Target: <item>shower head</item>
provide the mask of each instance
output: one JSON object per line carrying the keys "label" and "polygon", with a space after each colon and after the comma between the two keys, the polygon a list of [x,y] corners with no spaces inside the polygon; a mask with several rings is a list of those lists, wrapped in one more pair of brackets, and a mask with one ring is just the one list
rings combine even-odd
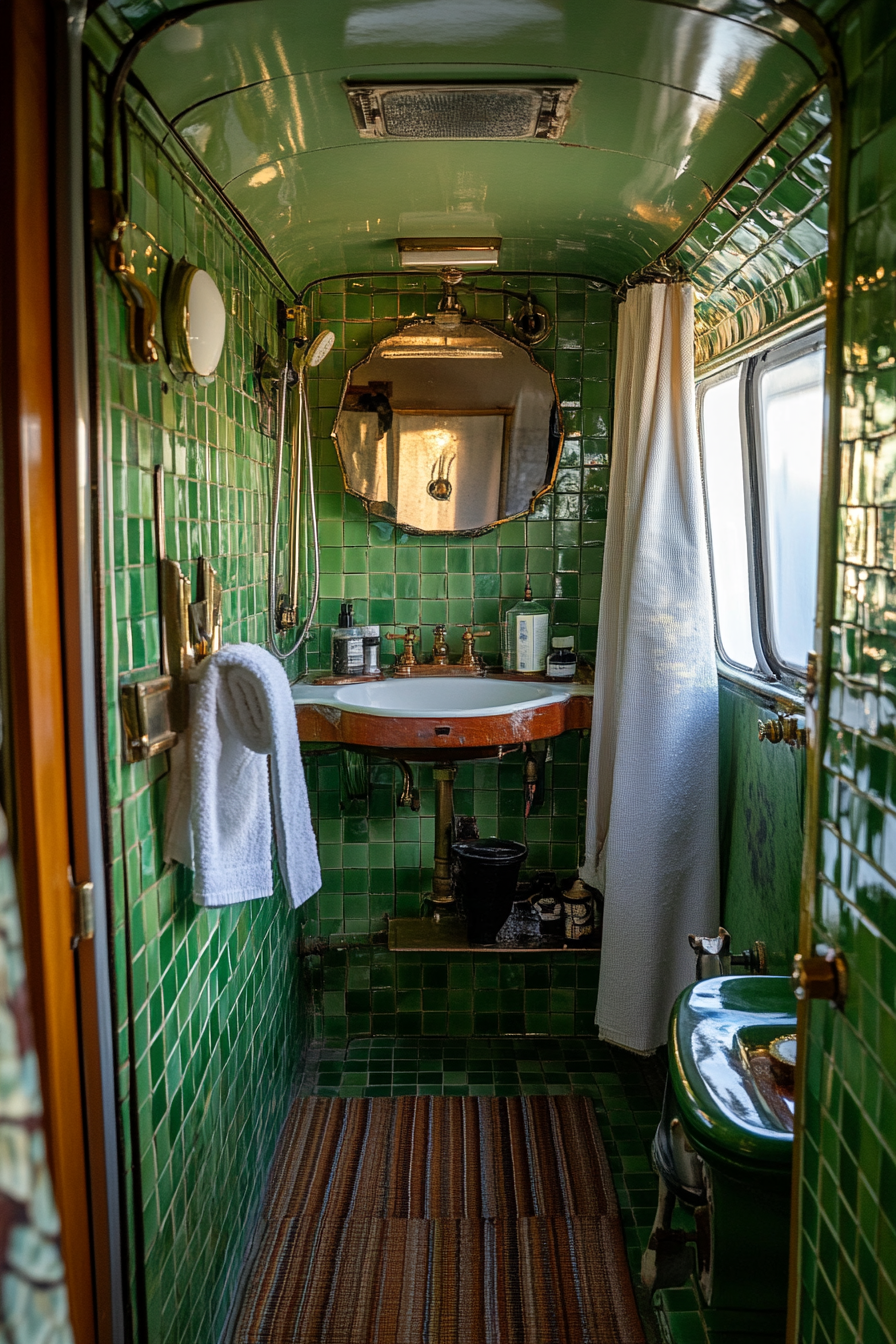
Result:
{"label": "shower head", "polygon": [[309,367],[317,367],[331,351],[335,342],[335,334],[330,330],[323,330],[317,336],[304,350],[297,351],[293,362],[297,370]]}

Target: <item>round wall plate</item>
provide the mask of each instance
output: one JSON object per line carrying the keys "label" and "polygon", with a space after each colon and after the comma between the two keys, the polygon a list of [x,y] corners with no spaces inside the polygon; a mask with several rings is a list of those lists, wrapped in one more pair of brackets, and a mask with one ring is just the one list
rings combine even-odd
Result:
{"label": "round wall plate", "polygon": [[226,311],[222,295],[209,273],[182,259],[172,269],[166,286],[163,310],[164,335],[171,369],[180,376],[191,375],[206,377],[213,375],[221,358],[226,332]]}

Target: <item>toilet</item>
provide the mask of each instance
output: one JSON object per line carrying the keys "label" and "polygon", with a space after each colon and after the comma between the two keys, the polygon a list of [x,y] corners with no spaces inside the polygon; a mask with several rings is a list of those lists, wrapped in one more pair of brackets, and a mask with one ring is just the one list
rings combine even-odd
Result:
{"label": "toilet", "polygon": [[[672,1011],[669,1038],[669,1073],[663,1110],[651,1151],[660,1186],[657,1214],[642,1265],[642,1282],[652,1290],[675,1289],[695,1277],[699,1309],[705,1325],[716,1336],[784,1337],[789,1255],[790,1189],[793,1143],[793,1088],[779,1064],[777,1074],[771,1044],[796,1032],[795,1002],[789,977],[728,975],[696,982],[680,995]],[[676,1205],[693,1215],[693,1231],[687,1218],[676,1212]]]}

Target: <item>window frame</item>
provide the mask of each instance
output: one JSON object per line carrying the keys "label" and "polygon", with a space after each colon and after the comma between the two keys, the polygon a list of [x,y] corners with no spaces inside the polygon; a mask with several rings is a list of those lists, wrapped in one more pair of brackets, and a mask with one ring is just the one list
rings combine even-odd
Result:
{"label": "window frame", "polygon": [[[761,437],[760,374],[826,346],[823,316],[817,315],[799,330],[777,336],[710,367],[696,374],[696,415],[710,563],[717,667],[720,675],[764,691],[784,692],[786,699],[801,703],[805,693],[806,671],[792,667],[777,656],[771,634],[768,591],[768,504]],[[746,507],[745,514],[749,568],[751,619],[755,664],[750,670],[728,658],[720,642],[709,506],[704,460],[703,402],[708,389],[732,378],[739,380],[739,418]]]}

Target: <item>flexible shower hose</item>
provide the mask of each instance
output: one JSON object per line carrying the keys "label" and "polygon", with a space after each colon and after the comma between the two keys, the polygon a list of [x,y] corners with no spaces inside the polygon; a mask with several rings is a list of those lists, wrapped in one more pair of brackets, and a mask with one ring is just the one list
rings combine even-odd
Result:
{"label": "flexible shower hose", "polygon": [[[320,577],[320,555],[314,487],[312,441],[310,419],[308,412],[306,372],[303,366],[297,377],[299,400],[297,427],[301,448],[305,450],[307,473],[307,488],[310,504],[310,521],[313,540],[314,574],[310,604],[301,632],[291,647],[284,651],[277,645],[276,602],[276,577],[277,531],[291,366],[288,360],[282,369],[279,381],[280,399],[275,459],[271,496],[269,548],[268,601],[268,643],[271,651],[283,663],[301,648],[308,637],[318,602]],[[296,501],[295,545],[299,545],[301,496]],[[289,594],[294,600],[298,601],[298,594]]]}

